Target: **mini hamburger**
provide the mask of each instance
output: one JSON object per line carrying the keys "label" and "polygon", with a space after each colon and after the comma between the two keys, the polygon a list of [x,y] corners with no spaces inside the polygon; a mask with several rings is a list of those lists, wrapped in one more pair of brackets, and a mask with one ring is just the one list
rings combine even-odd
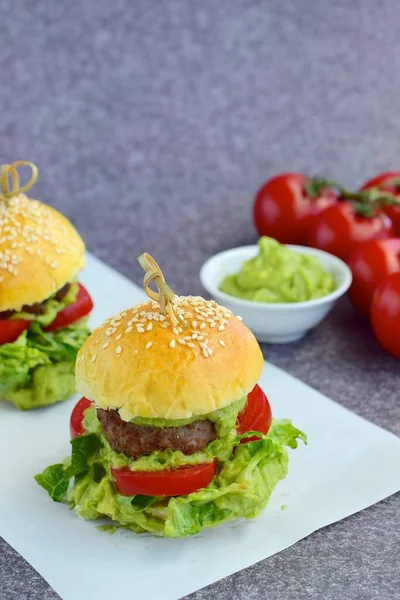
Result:
{"label": "mini hamburger", "polygon": [[[273,421],[268,400],[257,384],[263,365],[262,354],[254,336],[238,317],[215,302],[196,297],[176,297],[166,285],[160,272],[154,277],[154,262],[144,255],[151,267],[145,287],[152,297],[149,301],[115,315],[93,332],[78,354],[76,369],[77,388],[83,395],[70,416],[72,456],[61,464],[52,465],[35,479],[48,491],[53,500],[60,501],[66,496],[79,515],[87,520],[107,516],[115,524],[136,532],[150,532],[156,535],[177,538],[197,533],[202,529],[241,517],[254,518],[265,506],[277,482],[286,476],[288,465],[287,447],[296,448],[298,439],[305,441],[305,436],[288,421]],[[149,278],[161,287],[159,295],[148,288]]]}
{"label": "mini hamburger", "polygon": [[[78,273],[84,265],[84,243],[72,224],[56,210],[28,197],[23,192],[36,180],[37,172],[35,165],[21,161],[12,165],[4,165],[1,172],[0,215],[0,400],[7,400],[23,411],[67,399],[75,390],[74,367],[78,351],[90,333],[85,321],[93,306],[90,296],[77,279]],[[22,189],[19,185],[18,166],[28,165],[32,170],[32,179]]]}

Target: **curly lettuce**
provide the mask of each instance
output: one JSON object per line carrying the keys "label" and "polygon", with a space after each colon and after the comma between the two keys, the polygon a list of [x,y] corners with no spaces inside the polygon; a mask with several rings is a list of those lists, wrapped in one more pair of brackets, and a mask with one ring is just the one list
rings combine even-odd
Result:
{"label": "curly lettuce", "polygon": [[33,322],[29,329],[23,332],[15,342],[0,345],[0,398],[10,401],[23,410],[40,406],[48,405],[67,398],[75,391],[74,372],[74,365],[78,351],[90,334],[87,323],[83,320],[66,328],[53,332],[44,332],[39,323]]}
{"label": "curly lettuce", "polygon": [[[106,516],[124,528],[137,532],[150,532],[156,535],[174,538],[179,538],[197,533],[204,527],[212,527],[240,517],[251,518],[256,517],[266,505],[277,483],[286,476],[288,468],[288,455],[285,446],[296,448],[299,439],[306,443],[306,436],[288,421],[275,421],[267,435],[256,434],[261,438],[241,445],[241,439],[247,436],[237,436],[231,441],[229,457],[219,463],[218,471],[210,485],[199,491],[185,496],[171,497],[123,496],[117,492],[110,472],[111,466],[117,466],[118,455],[104,447],[104,440],[93,432],[72,440],[72,456],[62,464],[52,465],[34,478],[47,491],[53,500],[62,501],[67,495],[71,478],[75,479],[67,498],[71,505],[82,518],[93,519]],[[245,435],[254,435],[254,432]]]}

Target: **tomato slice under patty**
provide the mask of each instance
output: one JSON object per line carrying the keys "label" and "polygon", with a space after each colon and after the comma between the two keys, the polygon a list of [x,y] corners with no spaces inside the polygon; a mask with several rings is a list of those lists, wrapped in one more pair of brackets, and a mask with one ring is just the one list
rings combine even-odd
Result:
{"label": "tomato slice under patty", "polygon": [[21,333],[28,328],[31,322],[32,321],[27,320],[18,319],[14,320],[0,320],[0,345],[4,344],[11,343],[17,340]]}
{"label": "tomato slice under patty", "polygon": [[214,462],[196,465],[189,465],[161,471],[132,471],[127,467],[118,469],[112,468],[111,472],[119,493],[125,496],[131,496],[139,494],[149,496],[177,496],[189,494],[206,487],[213,480],[216,470],[217,462],[215,459]]}
{"label": "tomato slice under patty", "polygon": [[82,284],[78,283],[79,289],[75,302],[67,306],[59,312],[57,314],[55,318],[50,325],[45,328],[45,331],[55,331],[66,327],[79,320],[89,314],[93,308],[93,302],[89,294]]}

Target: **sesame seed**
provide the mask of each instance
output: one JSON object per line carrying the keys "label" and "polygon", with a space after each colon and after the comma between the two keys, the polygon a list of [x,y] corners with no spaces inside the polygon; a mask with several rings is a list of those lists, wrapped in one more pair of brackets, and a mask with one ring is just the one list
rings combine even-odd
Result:
{"label": "sesame seed", "polygon": [[105,332],[106,337],[107,336],[111,336],[112,335],[112,331],[111,329],[107,329]]}
{"label": "sesame seed", "polygon": [[172,339],[169,344],[170,349],[171,348],[175,348],[176,344],[175,340],[173,339]]}
{"label": "sesame seed", "polygon": [[204,329],[206,326],[206,324],[205,323],[201,323],[200,325],[200,329]]}
{"label": "sesame seed", "polygon": [[122,336],[123,335],[119,334],[116,336],[116,341],[120,340]]}
{"label": "sesame seed", "polygon": [[218,331],[220,331],[220,332],[224,330],[224,325],[219,325],[218,327]]}
{"label": "sesame seed", "polygon": [[126,313],[125,311],[121,313],[121,315],[122,317],[126,317],[127,315],[127,311]]}
{"label": "sesame seed", "polygon": [[203,349],[202,352],[203,356],[206,358],[210,357],[209,356],[208,351],[207,353],[207,349]]}
{"label": "sesame seed", "polygon": [[186,341],[184,339],[180,338],[177,339],[179,340],[177,340],[179,344],[184,345],[186,345]]}
{"label": "sesame seed", "polygon": [[197,328],[197,321],[193,320],[195,321],[192,321],[192,326],[193,328]]}
{"label": "sesame seed", "polygon": [[162,314],[159,315],[159,320],[162,322],[166,320],[166,317]]}
{"label": "sesame seed", "polygon": [[219,344],[223,347],[226,347],[225,342],[223,340],[219,340]]}
{"label": "sesame seed", "polygon": [[211,356],[212,356],[213,352],[211,348],[207,348],[208,355]]}
{"label": "sesame seed", "polygon": [[179,335],[179,332],[177,328],[175,327],[173,328],[173,332],[175,335]]}
{"label": "sesame seed", "polygon": [[187,342],[187,346],[190,348],[195,348],[195,344],[194,344],[191,342]]}
{"label": "sesame seed", "polygon": [[236,315],[236,317],[239,321],[243,321],[242,317],[238,315]]}
{"label": "sesame seed", "polygon": [[125,331],[125,334],[129,334],[133,329],[133,327],[132,326],[128,326]]}
{"label": "sesame seed", "polygon": [[97,354],[95,353],[94,353],[91,358],[91,362],[95,362],[96,358],[97,358]]}
{"label": "sesame seed", "polygon": [[94,345],[98,345],[100,342],[100,340],[95,340],[94,343]]}
{"label": "sesame seed", "polygon": [[139,352],[137,349],[133,351],[133,355],[137,355]]}
{"label": "sesame seed", "polygon": [[147,331],[151,331],[152,329],[152,323],[149,323],[146,328]]}
{"label": "sesame seed", "polygon": [[137,328],[137,332],[141,333],[145,333],[143,332],[145,331],[143,327],[139,327],[139,325]]}
{"label": "sesame seed", "polygon": [[145,347],[146,350],[150,348],[152,346],[152,342],[150,341],[148,342],[147,343]]}
{"label": "sesame seed", "polygon": [[217,325],[216,324],[213,320],[210,324],[210,328],[213,328]]}
{"label": "sesame seed", "polygon": [[203,342],[200,342],[199,344],[202,349],[207,349],[207,344]]}
{"label": "sesame seed", "polygon": [[106,349],[109,345],[109,341],[106,341],[102,346],[103,349]]}
{"label": "sesame seed", "polygon": [[122,349],[120,345],[119,344],[116,348],[116,350],[115,350],[117,355],[120,355],[122,351]]}
{"label": "sesame seed", "polygon": [[198,338],[198,334],[197,333],[193,333],[195,334],[192,334],[191,339],[192,339],[194,340]]}

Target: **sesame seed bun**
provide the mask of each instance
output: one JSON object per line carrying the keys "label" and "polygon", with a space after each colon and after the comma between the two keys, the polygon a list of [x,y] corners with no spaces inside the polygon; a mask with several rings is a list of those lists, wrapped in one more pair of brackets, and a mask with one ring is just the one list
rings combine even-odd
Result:
{"label": "sesame seed bun", "polygon": [[186,328],[172,323],[169,316],[160,314],[159,304],[151,300],[110,318],[89,337],[78,354],[76,366],[76,381],[78,391],[103,409],[118,409],[122,419],[128,421],[136,417],[176,419],[185,419],[206,414],[229,405],[240,399],[252,389],[260,376],[263,364],[263,357],[255,337],[239,318],[213,301],[207,301],[198,297],[174,297],[174,310],[186,320]]}
{"label": "sesame seed bun", "polygon": [[84,265],[84,243],[72,224],[56,210],[24,195],[20,194],[8,200],[0,200],[0,311],[13,310],[20,310],[22,306],[42,302],[73,278]]}

